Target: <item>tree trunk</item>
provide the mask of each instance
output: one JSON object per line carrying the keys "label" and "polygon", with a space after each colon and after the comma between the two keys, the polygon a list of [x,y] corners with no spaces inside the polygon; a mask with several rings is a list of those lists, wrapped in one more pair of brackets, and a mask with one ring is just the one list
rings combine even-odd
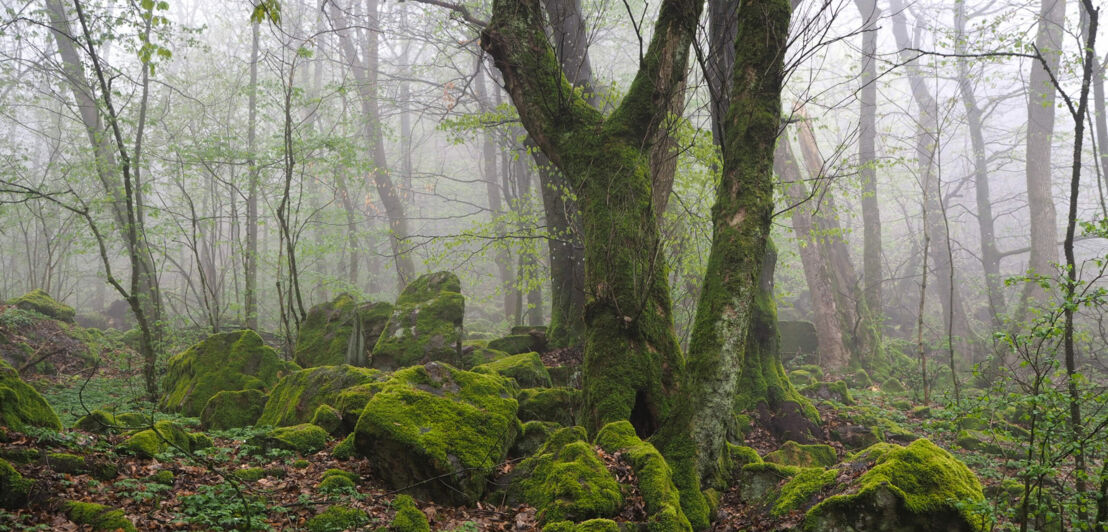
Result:
{"label": "tree trunk", "polygon": [[245,328],[258,330],[257,291],[258,229],[258,191],[259,171],[255,155],[256,149],[257,97],[257,67],[259,51],[260,24],[256,22],[252,24],[252,38],[248,106],[247,159],[248,169],[248,191],[246,201],[246,244],[244,270],[244,304]]}
{"label": "tree trunk", "polygon": [[882,295],[882,232],[876,182],[876,153],[875,142],[876,136],[877,78],[876,59],[877,23],[881,13],[876,4],[876,0],[854,0],[864,21],[862,40],[862,69],[861,73],[858,164],[862,187],[861,204],[864,236],[863,241],[863,282],[866,307],[873,317],[881,320],[884,313]]}
{"label": "tree trunk", "polygon": [[[510,323],[518,312],[515,300],[515,280],[512,275],[510,250],[507,244],[502,241],[506,235],[506,229],[500,220],[494,224],[496,238],[501,241],[494,243],[494,262],[497,268],[500,286],[503,293],[503,317]],[[482,134],[482,155],[483,171],[487,194],[490,216],[494,220],[504,214],[501,190],[497,169],[500,161],[492,131],[487,127]],[[486,89],[486,77],[483,63],[478,65],[478,73],[472,83],[477,101],[484,112],[492,112],[494,107]],[[504,168],[505,178],[507,178],[507,168]]]}

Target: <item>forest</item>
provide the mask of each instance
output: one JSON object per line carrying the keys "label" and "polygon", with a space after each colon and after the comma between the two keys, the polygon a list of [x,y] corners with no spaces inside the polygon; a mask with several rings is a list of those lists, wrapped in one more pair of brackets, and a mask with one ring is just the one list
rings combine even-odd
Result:
{"label": "forest", "polygon": [[0,0],[0,530],[615,531],[1108,531],[1108,114],[1105,93],[1108,39],[1096,0],[29,0]]}

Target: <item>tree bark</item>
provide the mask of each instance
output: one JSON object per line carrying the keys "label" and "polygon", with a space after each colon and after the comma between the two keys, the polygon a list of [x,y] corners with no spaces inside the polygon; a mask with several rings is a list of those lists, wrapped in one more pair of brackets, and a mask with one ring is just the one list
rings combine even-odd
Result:
{"label": "tree bark", "polygon": [[256,22],[252,24],[252,39],[250,69],[250,80],[248,102],[247,162],[248,168],[248,191],[246,201],[246,246],[244,262],[244,304],[245,328],[258,330],[257,291],[258,227],[258,197],[259,171],[255,154],[256,150],[257,96],[257,68],[259,49],[260,24]]}
{"label": "tree bark", "polygon": [[[487,127],[482,133],[482,162],[490,215],[494,220],[504,214],[500,182],[497,169],[500,164],[500,159],[492,131]],[[503,295],[503,315],[506,320],[513,323],[513,318],[518,312],[515,293],[515,282],[511,268],[511,256],[507,243],[497,242],[494,246],[494,262],[497,268],[500,285]],[[484,72],[484,65],[480,64],[473,85],[476,99],[485,112],[490,112],[495,108],[488,94]],[[507,234],[503,223],[498,221],[494,225],[497,240],[503,240]]]}
{"label": "tree bark", "polygon": [[876,64],[877,23],[881,14],[875,0],[855,0],[855,4],[865,22],[862,31],[862,66],[859,96],[860,103],[858,164],[862,187],[861,205],[863,225],[863,282],[866,307],[873,317],[881,320],[884,313],[882,295],[882,232],[876,182],[876,109],[877,105]]}

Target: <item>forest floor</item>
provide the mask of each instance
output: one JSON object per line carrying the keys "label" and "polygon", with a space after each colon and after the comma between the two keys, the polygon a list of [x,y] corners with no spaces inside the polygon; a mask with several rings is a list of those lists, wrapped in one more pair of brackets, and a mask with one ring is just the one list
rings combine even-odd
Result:
{"label": "forest floor", "polygon": [[[99,435],[70,429],[59,433],[38,429],[28,433],[0,435],[0,458],[38,457],[16,468],[36,482],[29,509],[12,512],[0,510],[0,530],[88,530],[68,520],[60,505],[67,500],[93,502],[120,509],[141,530],[301,530],[309,519],[335,504],[365,510],[372,520],[361,529],[369,530],[388,525],[394,515],[391,504],[396,494],[382,487],[365,459],[338,461],[330,454],[338,440],[331,441],[327,449],[306,457],[277,449],[261,455],[250,452],[248,440],[262,430],[246,429],[207,432],[216,445],[189,456],[171,453],[152,460],[117,454],[113,451],[125,436]],[[958,449],[950,420],[954,416],[934,404],[925,418],[909,414],[918,404],[874,389],[852,391],[856,404],[850,407],[820,403],[827,444],[832,445],[841,460],[850,452],[828,436],[837,425],[857,422],[859,412],[888,419],[904,429],[903,443],[924,436],[954,453],[975,471],[988,492],[1015,473],[1005,459]],[[32,381],[56,410],[65,427],[87,412],[99,408],[152,413],[156,419],[172,419],[196,431],[197,420],[156,414],[151,404],[140,401],[141,377],[135,367],[100,368],[92,379],[80,375],[40,377]],[[535,510],[527,506],[505,507],[489,502],[472,507],[452,507],[416,500],[435,530],[498,531],[538,529]],[[782,530],[797,524],[804,514],[797,512],[773,519],[765,507],[745,503],[735,486],[723,496],[714,530]],[[76,474],[47,458],[49,452],[83,455],[88,463],[110,462],[118,466],[118,477],[100,481],[86,473]],[[326,492],[318,487],[324,472],[335,467],[358,475],[355,487]],[[756,428],[745,443],[764,455],[782,444],[767,432]],[[634,485],[631,468],[619,457],[600,454],[619,481]],[[642,515],[642,498],[632,491],[628,495],[620,520],[633,521]],[[501,475],[511,471],[515,464],[507,461],[499,467]]]}

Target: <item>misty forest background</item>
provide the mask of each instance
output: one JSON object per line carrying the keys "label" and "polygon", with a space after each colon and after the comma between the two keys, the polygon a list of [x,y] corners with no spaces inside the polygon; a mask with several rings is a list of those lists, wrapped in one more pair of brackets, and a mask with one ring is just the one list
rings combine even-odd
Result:
{"label": "misty forest background", "polygon": [[[10,300],[38,288],[76,309],[80,326],[129,330],[133,356],[118,362],[137,375],[135,387],[154,396],[168,358],[209,333],[253,328],[291,360],[299,329],[312,307],[348,293],[357,301],[392,301],[421,274],[446,270],[461,278],[467,339],[504,337],[514,326],[544,326],[549,348],[575,349],[586,340],[585,304],[605,288],[587,286],[581,213],[575,189],[529,136],[480,37],[492,17],[490,2],[344,0],[240,2],[88,0],[73,4],[4,0],[0,20],[0,300]],[[1019,450],[1003,477],[1020,478],[1019,495],[1059,500],[1029,519],[1027,504],[997,510],[999,522],[1077,527],[1108,500],[1105,435],[1108,416],[1108,116],[1104,92],[1108,37],[1082,1],[804,0],[793,4],[781,100],[782,126],[774,153],[772,236],[778,258],[772,288],[780,329],[780,356],[796,387],[842,378],[864,394],[895,390],[914,407],[940,405],[960,415],[1018,408],[1041,424],[1002,443]],[[677,341],[689,350],[713,241],[713,207],[723,167],[720,95],[729,92],[733,17],[738,1],[709,1],[696,31],[682,94],[672,101],[649,158],[660,241],[652,267],[666,274]],[[570,85],[604,115],[618,108],[647,53],[660,2],[544,0],[548,32]]]}

